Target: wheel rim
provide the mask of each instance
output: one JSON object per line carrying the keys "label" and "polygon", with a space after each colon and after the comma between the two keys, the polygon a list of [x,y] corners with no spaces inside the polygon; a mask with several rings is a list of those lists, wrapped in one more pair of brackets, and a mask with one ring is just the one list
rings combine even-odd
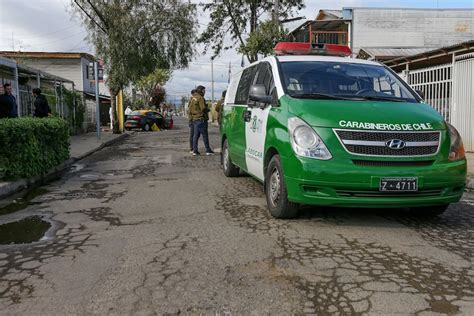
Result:
{"label": "wheel rim", "polygon": [[276,206],[278,203],[280,198],[281,184],[280,174],[278,169],[274,168],[272,172],[271,179],[270,177],[269,192],[270,200],[273,206]]}
{"label": "wheel rim", "polygon": [[147,123],[145,126],[145,130],[148,131],[149,131],[150,127]]}
{"label": "wheel rim", "polygon": [[225,171],[229,170],[228,169],[229,163],[228,158],[229,160],[229,155],[228,153],[227,146],[225,143],[224,147],[223,160],[223,166]]}

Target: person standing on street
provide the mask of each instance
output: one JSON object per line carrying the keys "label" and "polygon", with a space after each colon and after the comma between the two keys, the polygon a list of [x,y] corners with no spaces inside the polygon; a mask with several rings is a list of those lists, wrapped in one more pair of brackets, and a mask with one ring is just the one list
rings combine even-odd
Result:
{"label": "person standing on street", "polygon": [[221,115],[222,109],[224,102],[226,94],[226,90],[222,92],[222,96],[220,100],[217,103],[215,108],[217,115],[217,117],[218,125],[221,126]]}
{"label": "person standing on street", "polygon": [[10,104],[7,99],[3,85],[0,85],[0,119],[4,118],[8,118],[10,117],[11,109]]}
{"label": "person standing on street", "polygon": [[126,117],[126,118],[133,112],[130,106],[127,106],[124,113]]}
{"label": "person standing on street", "polygon": [[109,113],[110,125],[110,129],[113,130],[113,119],[112,106],[110,106],[109,109]]}
{"label": "person standing on street", "polygon": [[191,97],[188,103],[188,107],[187,112],[188,120],[190,131],[190,138],[189,142],[190,146],[190,152],[191,154],[194,153],[193,146],[194,129],[192,116],[191,113],[191,101],[195,94],[196,94],[196,90],[192,88],[191,93]]}
{"label": "person standing on street", "polygon": [[34,117],[42,118],[47,117],[51,114],[51,110],[49,106],[48,102],[45,96],[41,94],[41,89],[39,88],[34,88],[32,91],[33,95],[35,98],[34,104],[35,108],[34,113]]}
{"label": "person standing on street", "polygon": [[5,102],[9,104],[10,110],[10,115],[9,117],[13,118],[18,117],[18,109],[16,99],[14,95],[12,93],[12,87],[10,83],[5,83],[4,86],[5,92],[4,96],[5,98]]}
{"label": "person standing on street", "polygon": [[209,145],[207,126],[208,114],[209,110],[206,105],[204,99],[205,91],[205,87],[201,86],[196,87],[196,92],[191,99],[190,104],[190,111],[192,118],[194,130],[193,141],[193,156],[200,155],[198,148],[198,141],[201,134],[202,134],[204,143],[206,150],[206,155],[211,155],[215,153],[212,150]]}

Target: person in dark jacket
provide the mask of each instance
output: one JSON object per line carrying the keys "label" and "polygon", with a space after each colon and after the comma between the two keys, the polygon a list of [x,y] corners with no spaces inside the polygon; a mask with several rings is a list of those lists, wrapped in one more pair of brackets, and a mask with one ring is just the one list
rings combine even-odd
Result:
{"label": "person in dark jacket", "polygon": [[10,109],[10,115],[9,117],[13,118],[18,117],[18,110],[16,99],[14,95],[12,93],[12,87],[10,83],[5,83],[7,84],[4,84],[5,93],[2,99],[2,103],[3,101],[7,103]]}
{"label": "person in dark jacket", "polygon": [[4,89],[3,85],[0,85],[0,119],[4,118],[8,118],[10,117],[11,109],[10,104],[7,99],[4,92],[5,92]]}
{"label": "person in dark jacket", "polygon": [[51,111],[47,100],[45,96],[41,94],[41,89],[39,88],[34,88],[32,92],[35,98],[34,107],[35,105],[34,117],[42,118],[44,117],[48,117],[51,113]]}

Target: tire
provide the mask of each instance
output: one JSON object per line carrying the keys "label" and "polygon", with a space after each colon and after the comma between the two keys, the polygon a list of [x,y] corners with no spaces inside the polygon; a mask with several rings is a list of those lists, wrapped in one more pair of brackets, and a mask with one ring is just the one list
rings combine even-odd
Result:
{"label": "tire", "polygon": [[147,123],[143,126],[143,130],[148,132],[149,130],[150,132],[151,128],[149,124]]}
{"label": "tire", "polygon": [[449,207],[449,203],[445,205],[440,205],[421,207],[414,207],[410,209],[412,215],[416,216],[420,216],[433,217],[443,214],[447,209]]}
{"label": "tire", "polygon": [[295,217],[298,212],[299,204],[288,201],[288,195],[285,182],[284,184],[284,176],[279,155],[274,155],[270,161],[265,176],[265,191],[267,203],[270,213],[274,217],[280,219],[290,219]]}
{"label": "tire", "polygon": [[239,168],[232,163],[229,152],[227,139],[226,139],[222,147],[222,158],[223,170],[226,177],[237,177],[239,174]]}

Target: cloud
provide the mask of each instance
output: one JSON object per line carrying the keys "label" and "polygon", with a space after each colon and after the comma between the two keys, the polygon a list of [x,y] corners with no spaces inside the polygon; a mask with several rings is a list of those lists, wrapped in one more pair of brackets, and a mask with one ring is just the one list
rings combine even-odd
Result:
{"label": "cloud", "polygon": [[0,10],[0,31],[0,50],[11,50],[13,46],[14,50],[33,51],[70,51],[81,48],[82,51],[89,52],[93,51],[91,47],[85,42],[86,31],[78,21],[72,20],[70,14],[66,11],[70,4],[68,0],[38,0],[34,1],[24,0],[2,0],[2,10]]}
{"label": "cloud", "polygon": [[[20,49],[24,51],[76,51],[93,53],[93,48],[85,41],[86,32],[79,20],[71,18],[71,0],[1,0],[0,21],[0,50],[11,50],[13,45],[16,50]],[[344,7],[435,7],[439,4],[440,7],[472,7],[472,0],[395,0],[391,1],[377,0],[306,0],[306,8],[296,14],[296,16],[304,16],[308,19],[314,19],[320,9],[340,9]],[[208,98],[210,94],[211,74],[210,53],[204,56],[198,55],[188,69],[176,70],[171,81],[166,84],[166,88],[170,96],[177,98],[181,95],[188,95],[191,89],[200,84],[207,86]],[[217,98],[227,86],[228,70],[228,64],[231,63],[233,73],[240,71],[241,57],[233,49],[225,52],[215,60],[214,74],[215,84],[215,97]],[[198,7],[198,17],[201,30],[209,23],[209,14],[202,12],[202,7]],[[286,25],[290,29],[301,21]],[[202,46],[196,50],[202,53]],[[203,1],[193,0],[194,4]]]}

